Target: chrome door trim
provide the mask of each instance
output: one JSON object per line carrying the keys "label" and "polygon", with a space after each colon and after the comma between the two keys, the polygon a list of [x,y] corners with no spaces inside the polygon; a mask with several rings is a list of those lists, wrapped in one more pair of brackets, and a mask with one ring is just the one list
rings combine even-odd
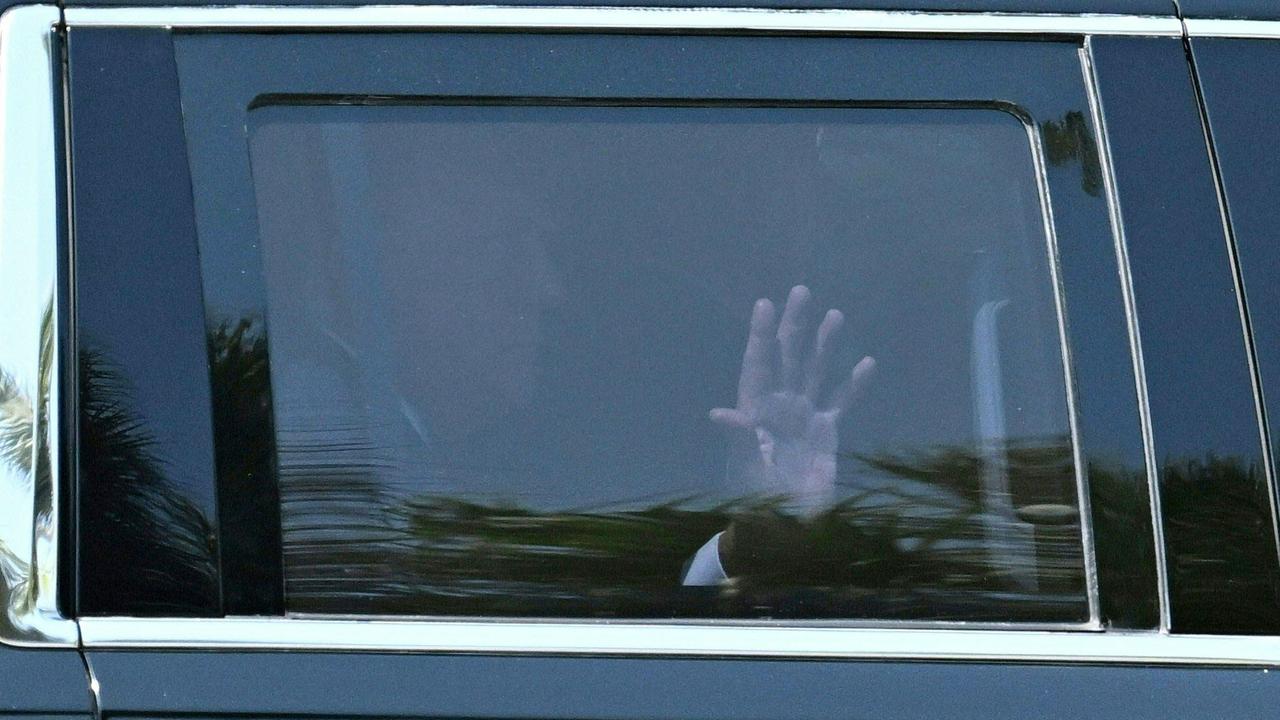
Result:
{"label": "chrome door trim", "polygon": [[328,7],[74,7],[64,10],[68,27],[161,27],[179,29],[226,30],[312,29],[355,30],[379,28],[447,30],[454,29],[662,32],[711,31],[823,34],[901,34],[1132,35],[1181,37],[1182,27],[1178,18],[1129,15],[1083,15],[915,12],[825,9],[784,10],[753,8],[546,7],[410,5],[398,6]]}
{"label": "chrome door trim", "polygon": [[509,622],[299,618],[145,619],[81,618],[84,648],[95,649],[160,648],[170,649],[350,651],[720,657],[763,657],[1004,662],[1045,662],[1280,667],[1280,644],[1274,638],[1258,636],[1176,636],[1163,633],[1069,632],[1006,630],[813,627],[648,624],[612,622]]}
{"label": "chrome door trim", "polygon": [[5,376],[0,388],[0,643],[31,646],[75,646],[78,640],[76,622],[62,618],[57,607],[57,518],[59,514],[58,359],[57,305],[58,241],[58,188],[57,99],[61,92],[55,67],[60,62],[55,33],[60,17],[58,8],[46,5],[16,7],[0,15],[0,368]]}
{"label": "chrome door trim", "polygon": [[1012,105],[1005,110],[1016,109],[1015,115],[1025,128],[1032,156],[1040,205],[1052,291],[1060,353],[1064,373],[1068,422],[1076,490],[1085,585],[1091,628],[1101,627],[1101,606],[1097,568],[1096,547],[1087,464],[1083,455],[1079,426],[1080,411],[1075,382],[1074,362],[1069,341],[1066,308],[1065,289],[1062,278],[1059,245],[1046,167],[1046,154],[1043,135],[1034,120],[1020,108]]}
{"label": "chrome door trim", "polygon": [[[1280,645],[1274,638],[1238,636],[1176,636],[1163,632],[1099,632],[1095,624],[1059,630],[1019,626],[934,623],[927,627],[884,623],[870,626],[608,622],[465,621],[444,619],[329,618],[295,616],[279,618],[146,619],[106,617],[80,619],[82,647],[96,649],[123,648],[504,653],[826,658],[1111,663],[1280,667]],[[390,29],[448,30],[452,29],[671,32],[743,32],[834,35],[879,34],[1065,36],[1120,35],[1182,37],[1182,25],[1176,18],[1121,15],[1060,15],[917,13],[846,10],[808,10],[453,6],[279,7],[236,6],[230,7],[70,8],[64,12],[67,27],[157,27],[184,30],[249,31],[291,29],[351,30]],[[5,199],[0,216],[0,283],[8,270],[3,253],[9,203]],[[71,635],[52,638],[57,644],[75,644],[75,624],[55,616],[55,628]],[[56,237],[56,205],[46,213],[50,250]],[[54,7],[34,6],[46,14],[45,37],[58,16]],[[4,148],[9,147],[9,115],[17,112],[5,105]],[[16,80],[4,74],[0,63],[0,90],[10,97],[7,84]],[[1188,21],[1188,33],[1197,36],[1196,23],[1234,23],[1239,21]],[[1280,37],[1280,23],[1265,23],[1273,34],[1243,37]],[[11,26],[0,20],[0,44]],[[8,177],[10,156],[0,158]],[[0,62],[9,59],[0,45]]]}
{"label": "chrome door trim", "polygon": [[1280,39],[1280,21],[1270,21],[1227,19],[1198,19],[1192,18],[1184,21],[1187,37],[1210,37],[1252,39]]}
{"label": "chrome door trim", "polygon": [[1161,496],[1149,397],[1133,279],[1122,209],[1117,191],[1109,136],[1100,96],[1092,43],[1087,38],[1081,50],[1081,60],[1091,116],[1097,135],[1103,186],[1109,211],[1109,218],[1117,260],[1133,366],[1143,446],[1143,452],[1152,526],[1158,595],[1159,630],[1167,632],[1171,626],[1171,612]]}

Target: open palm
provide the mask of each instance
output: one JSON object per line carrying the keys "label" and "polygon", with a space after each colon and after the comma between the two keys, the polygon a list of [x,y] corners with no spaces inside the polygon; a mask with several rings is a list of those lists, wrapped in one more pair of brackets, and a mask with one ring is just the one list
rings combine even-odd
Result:
{"label": "open palm", "polygon": [[838,309],[827,310],[809,350],[805,309],[811,294],[804,285],[792,289],[779,321],[772,301],[761,299],[755,303],[740,377],[736,408],[713,408],[710,419],[731,433],[727,471],[730,484],[744,493],[779,498],[787,508],[803,515],[817,514],[834,501],[839,421],[874,368],[874,359],[865,356],[829,396],[821,397],[832,340],[845,319]]}

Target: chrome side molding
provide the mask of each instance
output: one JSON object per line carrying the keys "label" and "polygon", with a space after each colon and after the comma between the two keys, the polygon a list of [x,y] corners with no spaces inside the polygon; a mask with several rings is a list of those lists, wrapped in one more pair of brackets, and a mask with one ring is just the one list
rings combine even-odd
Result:
{"label": "chrome side molding", "polygon": [[74,646],[79,641],[76,622],[62,618],[57,607],[57,536],[59,459],[57,359],[59,352],[55,323],[58,237],[57,97],[61,91],[55,66],[61,61],[54,40],[61,13],[52,5],[14,7],[0,16],[0,309],[0,466],[0,642],[17,645]]}
{"label": "chrome side molding", "polygon": [[183,29],[265,30],[287,28],[301,29],[360,30],[373,28],[592,31],[721,31],[820,34],[994,34],[1083,36],[1106,35],[1182,36],[1182,28],[1178,18],[1128,15],[1079,15],[975,13],[941,13],[828,9],[785,10],[753,8],[537,7],[420,5],[412,6],[299,7],[230,6],[226,7],[71,7],[64,12],[68,27],[160,27]]}
{"label": "chrome side molding", "polygon": [[311,616],[282,618],[168,619],[83,618],[81,622],[85,648],[150,648],[236,650],[279,650],[621,655],[634,656],[839,658],[843,659],[1111,663],[1155,665],[1216,665],[1280,667],[1280,642],[1264,636],[1177,636],[1160,633],[969,629],[960,624],[955,629],[754,625],[656,624],[613,622],[501,622],[436,620],[322,619]]}
{"label": "chrome side molding", "polygon": [[[13,8],[0,17],[0,603],[0,642],[19,645],[125,648],[456,652],[821,658],[1113,663],[1280,667],[1280,643],[1271,637],[1181,636],[1164,633],[1101,632],[1094,624],[1058,630],[940,624],[932,627],[594,622],[467,621],[444,619],[349,619],[316,617],[183,619],[83,618],[78,625],[57,610],[57,453],[57,336],[50,319],[56,316],[57,234],[57,55],[53,39],[60,17],[56,6],[39,5]],[[286,7],[235,6],[229,7],[75,7],[64,11],[68,27],[157,27],[184,30],[264,31],[285,29],[364,30],[384,28],[432,30],[473,29],[524,31],[750,32],[828,35],[896,34],[1067,37],[1114,35],[1182,37],[1184,24],[1175,18],[1146,16],[923,13],[837,10],[447,6]],[[1280,38],[1280,22],[1187,20],[1189,37]]]}
{"label": "chrome side molding", "polygon": [[1230,19],[1197,19],[1193,18],[1185,20],[1186,32],[1189,37],[1211,37],[1249,39],[1280,39],[1280,21],[1265,21]]}

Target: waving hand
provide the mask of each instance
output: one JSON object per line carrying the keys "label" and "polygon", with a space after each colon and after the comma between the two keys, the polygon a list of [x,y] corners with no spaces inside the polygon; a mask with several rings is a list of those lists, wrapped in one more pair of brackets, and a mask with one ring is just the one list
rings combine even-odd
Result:
{"label": "waving hand", "polygon": [[812,340],[807,330],[805,308],[811,296],[807,287],[798,285],[791,290],[780,320],[776,319],[775,306],[766,298],[755,303],[740,377],[736,408],[713,408],[710,419],[730,432],[729,481],[743,492],[781,498],[788,508],[810,516],[828,507],[834,501],[839,422],[874,369],[875,360],[864,356],[827,398],[822,393],[832,341],[845,319],[840,311],[832,309],[826,312]]}

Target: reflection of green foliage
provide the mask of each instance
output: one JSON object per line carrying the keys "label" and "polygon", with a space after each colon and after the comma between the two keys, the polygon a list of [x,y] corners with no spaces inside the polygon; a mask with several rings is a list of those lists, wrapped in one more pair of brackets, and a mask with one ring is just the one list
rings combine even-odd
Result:
{"label": "reflection of green foliage", "polygon": [[1142,470],[1132,470],[1113,463],[1091,462],[1088,467],[1088,478],[1091,497],[1091,510],[1096,537],[1100,539],[1095,545],[1104,620],[1121,627],[1153,627],[1159,623],[1159,611],[1153,591],[1157,582],[1156,558],[1154,554],[1154,533],[1151,523],[1151,510],[1146,473]]}
{"label": "reflection of green foliage", "polygon": [[1273,633],[1280,625],[1280,590],[1274,533],[1270,520],[1269,489],[1265,475],[1257,466],[1244,464],[1237,458],[1210,456],[1204,459],[1184,459],[1165,461],[1162,472],[1162,496],[1165,534],[1170,550],[1170,586],[1174,629],[1185,632],[1206,632]]}
{"label": "reflection of green foliage", "polygon": [[1081,162],[1082,180],[1082,189],[1091,196],[1098,196],[1102,189],[1102,171],[1097,146],[1090,128],[1082,112],[1078,111],[1068,111],[1060,121],[1049,120],[1042,123],[1042,134],[1048,161],[1051,165],[1058,166],[1074,162]]}
{"label": "reflection of green foliage", "polygon": [[279,498],[273,472],[275,459],[271,413],[270,382],[266,336],[259,321],[248,316],[234,322],[224,321],[213,325],[207,335],[212,394],[212,421],[217,462],[218,510],[220,526],[235,529],[220,535],[224,602],[227,613],[280,611],[279,593],[280,558],[262,553],[262,547],[275,547],[280,539]]}
{"label": "reflection of green foliage", "polygon": [[[372,469],[336,464],[281,476],[281,518],[285,529],[283,546],[286,592],[291,610],[326,612],[357,612],[371,598],[381,612],[396,612],[382,607],[383,600],[403,606],[410,578],[402,578],[396,560],[406,552],[404,533],[393,526],[389,502]],[[303,445],[281,451],[304,453],[327,446],[310,447]]]}
{"label": "reflection of green foliage", "polygon": [[[47,462],[37,462],[37,457],[47,457],[49,441],[48,428],[48,409],[53,369],[53,315],[51,302],[46,304],[41,316],[39,368],[35,400],[35,415],[31,397],[11,374],[0,368],[0,460],[13,469],[16,477],[34,486],[37,504],[33,509],[37,526],[47,526],[51,518],[51,469]],[[0,539],[0,606],[12,616],[26,615],[35,601],[36,588],[31,566],[32,558],[19,556]]]}
{"label": "reflection of green foliage", "polygon": [[[54,379],[55,357],[54,336],[55,332],[52,297],[44,308],[41,319],[39,365],[40,369],[37,392],[38,401],[37,408],[40,435],[37,439],[36,457],[49,457],[49,433],[48,435],[51,389]],[[36,509],[37,516],[48,517],[52,512],[51,504],[53,495],[51,484],[53,480],[49,463],[37,463],[35,475],[36,497],[39,505]]]}
{"label": "reflection of green foliage", "polygon": [[[82,594],[88,607],[105,607],[98,601],[109,595],[112,607],[153,608],[158,611],[182,605],[184,597],[214,597],[216,592],[216,563],[211,551],[212,529],[198,510],[172,493],[161,463],[151,454],[154,443],[141,420],[132,413],[124,385],[98,353],[86,350],[80,354],[80,454],[86,461],[82,469],[97,481],[82,486],[84,504],[95,509],[82,520],[81,561],[95,572],[82,579]],[[53,318],[51,302],[43,313],[35,408],[38,417],[32,417],[32,401],[10,374],[0,369],[0,459],[34,484],[38,504],[34,509],[38,527],[49,524],[52,476],[49,463],[36,461],[49,456],[48,415],[54,366]],[[9,596],[0,599],[10,612],[23,613],[23,604],[33,601],[30,563],[0,543],[0,590]]]}
{"label": "reflection of green foliage", "polygon": [[[53,320],[51,304],[47,304],[42,314],[40,337],[40,375],[37,382],[35,407],[40,416],[42,435],[38,440],[34,437],[35,419],[32,414],[32,399],[11,374],[0,368],[0,460],[14,468],[22,476],[30,479],[38,449],[42,451],[48,442],[47,427],[44,415],[47,411],[52,373],[53,337]],[[40,476],[36,478],[37,488],[47,489],[49,467],[37,467]]]}
{"label": "reflection of green foliage", "polygon": [[[1034,561],[1040,594],[1017,588],[1009,575],[1025,568],[993,565],[986,552],[980,492],[981,456],[967,448],[934,448],[909,455],[842,458],[842,477],[850,487],[866,487],[865,478],[887,479],[873,490],[861,490],[805,528],[785,573],[757,571],[716,590],[679,587],[682,566],[707,539],[721,530],[783,515],[769,498],[706,507],[691,501],[624,510],[556,512],[437,495],[396,499],[385,490],[378,465],[298,464],[280,478],[288,609],[303,612],[632,617],[865,617],[917,619],[1080,620],[1084,610],[1078,526],[1040,529]],[[1169,540],[1176,629],[1254,632],[1276,625],[1276,562],[1262,473],[1232,458],[1166,462],[1162,479],[1166,536]],[[146,579],[115,577],[120,588],[133,582],[149,598],[159,589],[205,597],[214,590],[216,564],[205,517],[170,494],[147,432],[128,410],[127,393],[96,355],[83,354],[83,450],[105,447],[103,498],[85,498],[123,528],[126,545],[171,555],[130,559],[126,566],[146,568]],[[234,398],[214,398],[218,428],[270,429],[266,341],[250,320],[213,327],[209,337],[214,388],[238,388]],[[1075,504],[1071,449],[1065,438],[1015,443],[1007,451],[1007,471],[1015,507],[1048,503]],[[1095,522],[1115,539],[1122,524],[1150,537],[1148,500],[1141,474],[1093,463],[1088,469]],[[271,439],[219,431],[219,475],[235,494],[262,491],[256,473]],[[1108,607],[1146,608],[1154,578],[1135,575],[1129,583],[1101,578]],[[1145,543],[1107,542],[1096,547],[1100,567],[1155,568]],[[321,435],[280,450],[305,456],[332,451]],[[106,569],[115,550],[86,538],[86,550]],[[0,437],[0,451],[29,459],[29,453],[9,449],[30,439]],[[250,521],[229,516],[224,503],[223,526],[244,530]],[[12,381],[0,384],[0,399],[17,397]],[[33,426],[0,416],[0,428]],[[0,552],[0,568],[8,571],[9,559]],[[228,567],[229,576],[253,567]],[[247,549],[271,546],[257,539]]]}
{"label": "reflection of green foliage", "polygon": [[[912,458],[885,457],[861,459],[874,472],[915,481],[857,493],[824,515],[803,524],[787,516],[768,497],[706,508],[686,501],[618,511],[549,512],[442,496],[420,496],[396,503],[385,496],[371,469],[350,468],[322,477],[312,474],[283,479],[289,607],[295,611],[648,617],[670,615],[947,618],[966,619],[1081,619],[1084,612],[1082,563],[1077,524],[1040,534],[1036,565],[1044,593],[1019,591],[1009,575],[1020,568],[992,567],[984,540],[983,511],[975,492],[981,463],[960,449],[949,449]],[[758,528],[761,517],[797,527],[795,552],[780,573],[765,565],[718,590],[683,588],[678,584],[683,565],[704,542],[725,528]],[[1041,486],[1071,475],[1070,450],[1059,442],[1011,448],[1010,474],[1023,473],[1029,485]]]}
{"label": "reflection of green foliage", "polygon": [[79,360],[81,422],[79,440],[83,471],[92,477],[82,485],[81,506],[94,509],[81,519],[81,564],[94,570],[81,581],[81,597],[85,608],[128,608],[134,612],[190,611],[192,607],[208,606],[209,599],[217,597],[217,564],[213,531],[208,519],[173,488],[162,462],[153,455],[155,442],[142,419],[135,416],[126,386],[99,353],[82,347]]}
{"label": "reflection of green foliage", "polygon": [[33,418],[31,412],[31,404],[27,394],[23,392],[14,378],[7,373],[0,371],[0,460],[13,467],[23,476],[29,476],[33,454]]}
{"label": "reflection of green foliage", "polygon": [[[1005,470],[1018,505],[1064,502],[1064,498],[1073,503],[1075,479],[1073,468],[1074,459],[1067,438],[1010,441],[1003,456]],[[871,469],[894,478],[914,481],[949,491],[965,499],[975,507],[980,500],[980,477],[985,459],[970,448],[958,447],[941,447],[911,456],[882,455],[870,457],[858,456],[854,458]]]}
{"label": "reflection of green foliage", "polygon": [[10,619],[20,618],[28,613],[34,600],[32,583],[35,579],[31,576],[29,563],[8,548],[3,541],[0,541],[0,611],[9,615]]}

